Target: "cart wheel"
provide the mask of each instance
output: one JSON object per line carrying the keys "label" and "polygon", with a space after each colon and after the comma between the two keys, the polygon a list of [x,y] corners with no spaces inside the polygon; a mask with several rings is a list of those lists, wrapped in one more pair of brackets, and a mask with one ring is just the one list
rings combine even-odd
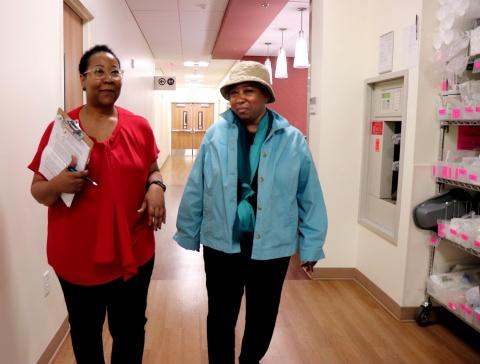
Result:
{"label": "cart wheel", "polygon": [[415,319],[418,325],[422,327],[426,326],[430,323],[429,318],[430,315],[432,310],[432,306],[430,302],[426,302],[420,306],[417,312]]}

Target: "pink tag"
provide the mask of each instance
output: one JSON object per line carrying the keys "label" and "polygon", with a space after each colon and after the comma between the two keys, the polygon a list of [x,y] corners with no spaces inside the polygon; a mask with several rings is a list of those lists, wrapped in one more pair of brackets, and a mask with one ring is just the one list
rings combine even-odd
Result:
{"label": "pink tag", "polygon": [[437,238],[439,237],[434,236],[432,237],[431,238],[431,245],[435,246],[439,245],[441,239]]}
{"label": "pink tag", "polygon": [[437,165],[433,165],[432,168],[432,173],[433,177],[436,177],[437,175]]}
{"label": "pink tag", "polygon": [[438,114],[441,116],[445,116],[447,114],[447,110],[445,108],[442,108],[438,109]]}
{"label": "pink tag", "polygon": [[461,118],[461,109],[459,108],[456,108],[452,109],[452,118],[453,120],[457,120]]}
{"label": "pink tag", "polygon": [[439,230],[442,230],[446,228],[446,225],[441,223],[440,223],[437,225]]}
{"label": "pink tag", "polygon": [[442,92],[443,91],[447,91],[448,85],[448,84],[447,80],[444,80],[441,85]]}
{"label": "pink tag", "polygon": [[473,113],[474,111],[473,107],[472,106],[469,106],[465,107],[465,112],[468,113]]}
{"label": "pink tag", "polygon": [[480,321],[480,314],[476,314],[475,317],[475,319]]}
{"label": "pink tag", "polygon": [[474,68],[476,70],[480,70],[480,61],[478,60],[474,61],[473,69]]}
{"label": "pink tag", "polygon": [[457,180],[459,176],[459,168],[455,168],[454,179]]}
{"label": "pink tag", "polygon": [[447,303],[449,304],[447,305],[449,309],[453,310],[453,311],[457,310],[457,308],[456,304],[449,302],[451,303]]}
{"label": "pink tag", "polygon": [[458,233],[456,229],[451,228],[450,231],[451,234],[453,235],[457,235]]}
{"label": "pink tag", "polygon": [[480,113],[480,106],[476,106],[476,112],[479,113]]}
{"label": "pink tag", "polygon": [[468,235],[464,234],[461,234],[460,236],[462,240],[466,241],[470,240],[469,239]]}
{"label": "pink tag", "polygon": [[442,166],[441,172],[441,176],[444,178],[449,178],[449,168],[446,166]]}
{"label": "pink tag", "polygon": [[478,176],[474,174],[470,174],[469,176],[469,180],[475,182],[478,180]]}
{"label": "pink tag", "polygon": [[438,236],[442,238],[446,237],[446,235],[445,231],[441,230],[442,231],[438,231]]}
{"label": "pink tag", "polygon": [[469,316],[473,315],[473,311],[474,313],[473,309],[469,308],[471,307],[465,306],[464,310],[465,314]]}
{"label": "pink tag", "polygon": [[480,248],[480,240],[475,240],[474,242],[474,246]]}
{"label": "pink tag", "polygon": [[459,175],[467,175],[467,170],[463,168],[460,168],[459,171]]}

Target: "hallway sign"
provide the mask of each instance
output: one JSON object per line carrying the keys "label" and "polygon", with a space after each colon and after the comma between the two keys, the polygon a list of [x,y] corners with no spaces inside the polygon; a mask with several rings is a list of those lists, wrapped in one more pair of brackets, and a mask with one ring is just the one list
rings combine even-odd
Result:
{"label": "hallway sign", "polygon": [[154,90],[176,90],[176,80],[175,76],[155,76],[154,79]]}

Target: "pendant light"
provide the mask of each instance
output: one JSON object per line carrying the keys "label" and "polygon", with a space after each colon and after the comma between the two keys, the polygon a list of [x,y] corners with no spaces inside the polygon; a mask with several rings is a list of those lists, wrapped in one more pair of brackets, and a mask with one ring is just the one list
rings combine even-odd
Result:
{"label": "pendant light", "polygon": [[279,28],[282,33],[282,39],[281,46],[278,53],[276,66],[275,73],[275,78],[288,78],[287,63],[286,55],[285,51],[283,47],[283,32],[287,29],[285,28]]}
{"label": "pendant light", "polygon": [[296,44],[295,51],[295,55],[293,67],[296,68],[309,68],[308,53],[308,48],[303,29],[303,12],[307,8],[299,8],[297,9],[301,14],[301,28],[299,32],[298,37]]}
{"label": "pendant light", "polygon": [[267,58],[265,61],[265,65],[269,73],[270,79],[270,84],[273,84],[272,73],[272,69],[271,62],[269,58],[269,47],[271,44],[271,42],[265,42],[265,44],[267,47]]}

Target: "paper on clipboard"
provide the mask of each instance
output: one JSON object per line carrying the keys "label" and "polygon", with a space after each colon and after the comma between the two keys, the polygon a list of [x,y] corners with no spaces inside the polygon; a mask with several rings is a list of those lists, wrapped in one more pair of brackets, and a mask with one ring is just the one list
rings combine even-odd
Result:
{"label": "paper on clipboard", "polygon": [[[56,176],[70,164],[72,156],[76,156],[77,160],[76,169],[79,171],[84,170],[87,164],[93,142],[80,128],[77,121],[72,120],[63,110],[59,108],[56,115],[53,128],[47,145],[42,154],[40,162],[39,171],[43,176],[49,180]],[[62,193],[61,197],[66,206],[70,207],[74,197],[74,193]]]}

